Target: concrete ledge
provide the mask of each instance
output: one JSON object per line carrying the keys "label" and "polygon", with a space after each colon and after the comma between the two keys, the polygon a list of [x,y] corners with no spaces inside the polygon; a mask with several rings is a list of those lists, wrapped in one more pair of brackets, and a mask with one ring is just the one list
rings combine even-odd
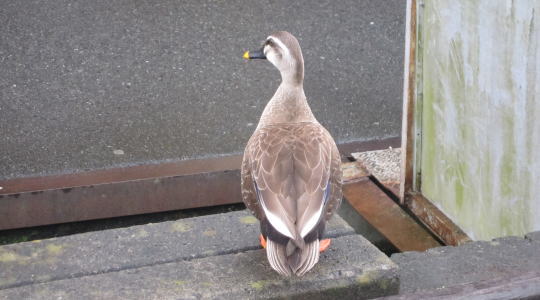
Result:
{"label": "concrete ledge", "polygon": [[56,299],[60,297],[66,299],[94,298],[109,299],[127,298],[132,299],[198,299],[202,298],[239,299],[268,298],[323,299],[342,297],[350,297],[356,299],[368,298],[396,294],[399,286],[397,266],[360,235],[350,235],[335,238],[330,249],[321,255],[321,260],[312,271],[302,278],[285,278],[272,271],[267,262],[263,249],[239,253],[214,256],[186,261],[181,261],[82,277],[1,290],[0,298],[17,299]]}
{"label": "concrete ledge", "polygon": [[458,247],[453,246],[433,248],[424,252],[407,252],[394,254],[391,258],[400,267],[400,293],[412,293],[423,290],[438,289],[488,280],[513,274],[523,274],[540,271],[540,232],[528,233],[524,238],[512,236],[495,239],[491,241],[480,241],[470,242]]}
{"label": "concrete ledge", "polygon": [[[62,279],[136,268],[144,266],[258,249],[259,222],[246,211],[234,212],[131,227],[93,232],[37,241],[0,246],[0,289]],[[335,217],[328,223],[327,236],[332,237],[354,234],[354,230],[339,217]]]}
{"label": "concrete ledge", "polygon": [[473,282],[446,287],[428,290],[423,290],[413,293],[403,294],[385,297],[384,300],[406,300],[429,299],[444,299],[448,300],[453,299],[514,299],[540,299],[540,272],[528,272],[526,273],[512,272],[502,276],[477,282]]}
{"label": "concrete ledge", "polygon": [[93,232],[31,242],[0,246],[0,299],[155,299],[177,299],[224,298],[231,299],[274,298],[300,298],[319,299],[333,297],[369,298],[397,294],[399,287],[397,267],[390,259],[352,229],[349,225],[337,215],[328,223],[327,236],[334,239],[329,250],[322,254],[319,264],[303,278],[283,278],[271,269],[258,241],[259,229],[258,221],[246,211],[240,211],[174,221]]}

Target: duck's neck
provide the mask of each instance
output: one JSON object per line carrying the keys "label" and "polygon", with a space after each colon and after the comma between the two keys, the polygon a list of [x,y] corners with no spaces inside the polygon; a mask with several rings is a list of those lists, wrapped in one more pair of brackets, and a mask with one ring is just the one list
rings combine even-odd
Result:
{"label": "duck's neck", "polygon": [[296,80],[292,81],[282,76],[283,81],[282,82],[271,99],[266,106],[259,122],[258,128],[267,125],[282,123],[317,122],[307,102],[303,87],[303,83]]}

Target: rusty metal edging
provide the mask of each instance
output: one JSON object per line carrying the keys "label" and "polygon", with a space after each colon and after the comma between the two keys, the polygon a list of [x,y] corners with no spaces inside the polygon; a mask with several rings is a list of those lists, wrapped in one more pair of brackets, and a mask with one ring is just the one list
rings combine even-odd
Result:
{"label": "rusty metal edging", "polygon": [[241,155],[232,155],[228,156],[218,157],[203,159],[197,159],[157,164],[150,164],[91,171],[71,174],[65,174],[36,177],[19,178],[2,181],[0,181],[1,190],[0,195],[71,188],[85,186],[93,186],[103,184],[117,183],[145,179],[161,177],[190,175],[194,174],[232,170],[238,169],[242,159]]}
{"label": "rusty metal edging", "polygon": [[19,228],[121,216],[149,213],[198,207],[231,204],[239,202],[241,198],[239,186],[240,177],[239,170],[228,171],[136,180],[121,182],[51,190],[5,195],[0,196],[0,230]]}
{"label": "rusty metal edging", "polygon": [[415,215],[443,241],[448,245],[452,245],[457,246],[472,240],[450,219],[427,199],[419,193],[411,193],[407,195],[405,200],[406,206]]}
{"label": "rusty metal edging", "polygon": [[[0,230],[113,217],[218,205],[241,203],[239,167],[241,160],[240,154],[215,158],[201,159],[153,165],[146,165],[95,171],[75,174],[67,174],[42,177],[7,180],[0,183],[3,188],[0,194]],[[400,142],[399,137],[373,141],[344,143],[338,146],[343,153],[381,149],[389,146],[398,147]]]}
{"label": "rusty metal edging", "polygon": [[353,182],[344,182],[343,191],[344,197],[349,203],[361,216],[368,223],[399,251],[424,251],[431,248],[441,246],[441,244],[432,236],[430,232],[417,222],[409,215],[381,189],[373,181],[368,175]]}
{"label": "rusty metal edging", "polygon": [[[106,184],[161,177],[190,175],[202,173],[219,172],[239,169],[242,157],[243,156],[239,154],[210,158],[186,160],[182,161],[153,164],[149,164],[90,171],[72,174],[49,175],[49,176],[19,178],[4,180],[0,180],[0,195],[4,195],[40,191]],[[366,141],[358,141],[342,143],[338,145],[341,153],[347,153],[367,151],[386,148],[387,147],[399,147],[401,140],[399,137]]]}

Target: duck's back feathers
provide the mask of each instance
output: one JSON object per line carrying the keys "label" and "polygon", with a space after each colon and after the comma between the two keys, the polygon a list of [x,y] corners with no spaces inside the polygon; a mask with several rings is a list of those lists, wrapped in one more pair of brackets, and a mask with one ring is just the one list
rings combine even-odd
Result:
{"label": "duck's back feathers", "polygon": [[[319,123],[302,123],[269,125],[257,130],[250,139],[245,150],[242,168],[243,194],[246,204],[260,220],[265,214],[270,223],[281,233],[291,238],[305,237],[317,224],[323,213],[328,219],[338,205],[341,198],[340,186],[341,178],[339,153],[333,139]],[[275,221],[273,217],[280,218]],[[323,211],[325,204],[327,209]]]}
{"label": "duck's back feathers", "polygon": [[[292,271],[309,270],[318,260],[318,251],[311,251],[314,246],[318,249],[319,229],[324,227],[324,222],[329,219],[341,202],[341,176],[339,152],[329,133],[319,124],[314,122],[269,125],[256,130],[247,145],[242,166],[242,193],[245,204],[263,224],[263,234],[268,234],[268,251],[277,251],[269,255],[269,262],[278,264],[274,268],[279,271],[283,269],[282,264],[291,264],[291,259],[297,258]],[[297,248],[298,254],[286,253],[287,246],[291,247],[291,241],[294,245],[293,250]],[[292,255],[280,256],[280,252]],[[271,229],[264,229],[265,225]],[[316,241],[317,245],[312,244]]]}

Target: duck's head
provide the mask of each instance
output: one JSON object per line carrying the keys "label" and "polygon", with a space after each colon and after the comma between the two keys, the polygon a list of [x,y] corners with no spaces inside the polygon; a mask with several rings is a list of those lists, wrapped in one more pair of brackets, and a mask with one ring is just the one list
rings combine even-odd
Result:
{"label": "duck's head", "polygon": [[300,46],[296,38],[288,32],[284,31],[279,31],[270,35],[265,41],[261,49],[253,51],[246,51],[243,57],[246,59],[266,59],[272,63],[280,72],[284,83],[299,85],[303,84],[304,70],[304,62]]}

